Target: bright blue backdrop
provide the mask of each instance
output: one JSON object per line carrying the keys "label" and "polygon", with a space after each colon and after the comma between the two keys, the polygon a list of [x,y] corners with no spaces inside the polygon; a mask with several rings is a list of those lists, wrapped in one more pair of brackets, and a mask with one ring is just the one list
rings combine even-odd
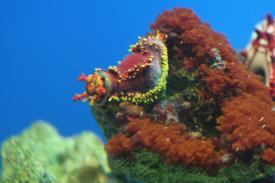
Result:
{"label": "bright blue backdrop", "polygon": [[91,113],[88,103],[74,103],[71,99],[74,93],[79,92],[83,89],[82,85],[75,80],[80,72],[91,73],[94,67],[107,68],[109,64],[114,64],[126,55],[129,45],[137,42],[137,36],[146,34],[149,30],[149,26],[162,11],[176,7],[190,7],[205,21],[212,25],[214,29],[225,34],[236,49],[242,49],[248,41],[254,25],[264,17],[266,13],[275,11],[275,0],[264,1],[254,0],[233,0],[227,1],[215,0],[168,0],[164,1],[158,0],[139,0],[135,1],[129,0],[103,0],[99,1],[93,0],[0,0],[0,100],[0,142],[11,135],[19,133],[23,129],[29,126],[34,120],[41,119],[47,120],[57,127],[62,134],[69,135],[85,130],[94,131],[102,137],[102,134]]}

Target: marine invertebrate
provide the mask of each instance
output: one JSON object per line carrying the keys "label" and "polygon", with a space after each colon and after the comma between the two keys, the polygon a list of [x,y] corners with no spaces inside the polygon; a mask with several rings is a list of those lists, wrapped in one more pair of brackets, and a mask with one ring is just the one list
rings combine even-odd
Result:
{"label": "marine invertebrate", "polygon": [[[209,25],[204,23],[189,9],[176,8],[171,11],[164,12],[151,27],[153,32],[159,31],[162,35],[167,35],[165,43],[169,53],[169,68],[166,91],[167,95],[157,100],[153,103],[141,103],[130,100],[128,104],[110,102],[105,105],[95,105],[92,110],[97,120],[101,126],[109,141],[106,146],[115,172],[128,174],[134,180],[148,182],[185,182],[189,183],[200,182],[204,183],[213,182],[222,182],[229,183],[236,182],[249,183],[254,180],[272,174],[274,170],[274,140],[275,114],[272,110],[273,102],[269,94],[268,88],[264,86],[259,77],[250,72],[240,61],[238,55],[229,44],[224,36],[212,30]],[[134,109],[135,113],[129,113],[130,109]],[[155,172],[161,172],[158,178]],[[180,176],[187,177],[191,179],[186,179]]]}
{"label": "marine invertebrate", "polygon": [[150,103],[156,100],[160,96],[162,95],[166,88],[166,81],[168,74],[168,55],[165,43],[165,35],[158,32],[154,34],[150,34],[144,38],[140,38],[139,42],[131,46],[130,50],[132,53],[123,60],[118,67],[114,67],[110,66],[108,71],[102,71],[101,69],[97,69],[94,75],[85,76],[84,74],[80,75],[79,80],[87,82],[86,90],[83,94],[79,94],[74,97],[74,100],[80,100],[84,97],[84,100],[90,100],[90,104],[92,105],[105,102],[106,100],[111,101],[126,101],[136,103]]}
{"label": "marine invertebrate", "polygon": [[112,181],[116,182],[114,178],[109,177],[110,169],[107,163],[107,156],[104,150],[104,146],[97,136],[91,133],[85,133],[69,138],[64,138],[59,135],[55,129],[46,122],[38,121],[30,128],[26,130],[20,135],[12,137],[5,142],[1,150],[1,154],[3,162],[3,171],[0,181],[3,183],[20,183],[24,182],[37,183],[96,183],[103,183]]}
{"label": "marine invertebrate", "polygon": [[271,14],[268,14],[264,20],[257,24],[256,28],[252,35],[252,40],[245,49],[240,53],[244,56],[245,60],[245,64],[249,67],[250,70],[261,77],[266,86],[270,87],[270,93],[274,100],[275,98],[275,23],[273,18]]}
{"label": "marine invertebrate", "polygon": [[112,138],[106,147],[108,152],[113,156],[117,156],[122,154],[136,150],[140,147],[145,147],[151,150],[151,151],[161,153],[165,157],[167,162],[173,163],[180,162],[188,166],[196,165],[199,166],[216,166],[226,162],[227,161],[222,162],[223,158],[226,154],[222,151],[216,151],[213,142],[209,139],[202,139],[193,136],[187,133],[185,125],[172,123],[167,125],[158,122],[154,123],[148,119],[131,119],[127,126],[128,137],[120,134]]}

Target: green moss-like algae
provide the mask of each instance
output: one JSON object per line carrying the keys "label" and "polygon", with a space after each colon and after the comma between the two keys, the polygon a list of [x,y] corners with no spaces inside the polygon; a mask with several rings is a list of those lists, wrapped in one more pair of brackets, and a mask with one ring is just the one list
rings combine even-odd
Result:
{"label": "green moss-like algae", "polygon": [[263,168],[259,163],[259,161],[255,161],[255,162],[249,165],[245,165],[240,163],[236,163],[230,166],[221,168],[214,173],[219,175],[217,176],[209,176],[209,170],[205,169],[205,170],[195,168],[185,167],[178,165],[170,165],[164,162],[160,155],[146,150],[142,150],[135,153],[130,162],[128,158],[123,157],[114,159],[112,161],[113,168],[115,173],[119,174],[123,173],[131,177],[135,181],[143,180],[147,183],[248,183],[261,178],[265,176],[269,175],[274,171],[274,167],[266,166],[264,168],[268,169],[270,173],[264,174],[259,170]]}
{"label": "green moss-like algae", "polygon": [[11,137],[3,144],[2,153],[3,169],[1,183],[100,183],[115,182],[111,178],[107,176],[110,172],[107,162],[106,154],[102,143],[97,136],[92,133],[85,132],[74,137],[66,138],[61,137],[53,127],[46,123],[42,122],[38,122],[18,136]]}

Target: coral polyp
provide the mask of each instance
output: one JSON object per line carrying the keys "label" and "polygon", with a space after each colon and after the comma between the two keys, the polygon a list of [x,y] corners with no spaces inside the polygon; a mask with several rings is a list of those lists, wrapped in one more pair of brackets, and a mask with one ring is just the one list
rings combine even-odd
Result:
{"label": "coral polyp", "polygon": [[89,100],[91,105],[97,104],[101,104],[107,101],[110,102],[112,101],[119,102],[125,101],[138,104],[145,103],[151,103],[153,102],[165,93],[169,66],[168,65],[168,55],[166,45],[165,46],[166,35],[157,32],[153,33],[143,38],[139,38],[138,42],[130,47],[131,54],[125,57],[123,61],[117,66],[110,66],[107,72],[97,68],[94,74],[86,76],[82,73],[78,80],[87,82],[85,93],[74,95],[74,100]]}

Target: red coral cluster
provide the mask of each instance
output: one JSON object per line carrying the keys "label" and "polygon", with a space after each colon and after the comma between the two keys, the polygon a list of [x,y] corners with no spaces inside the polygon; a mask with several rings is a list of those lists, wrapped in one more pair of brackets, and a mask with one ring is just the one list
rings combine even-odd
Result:
{"label": "red coral cluster", "polygon": [[[185,61],[191,59],[194,64],[187,63],[188,67],[192,66],[200,69],[205,78],[204,81],[208,87],[209,93],[213,98],[219,96],[221,103],[223,115],[218,118],[218,128],[232,146],[233,150],[245,151],[260,146],[263,148],[263,159],[274,164],[275,154],[275,114],[271,110],[273,103],[268,93],[268,89],[262,84],[259,78],[248,71],[246,67],[241,64],[237,55],[229,44],[224,36],[213,31],[208,24],[202,23],[196,15],[189,9],[184,9],[176,8],[172,11],[168,11],[163,13],[151,27],[155,30],[159,30],[165,33],[169,36],[170,44],[169,50],[172,60],[177,60],[182,61],[185,66]],[[215,57],[213,53],[212,48],[218,49],[225,65],[225,69],[223,70],[210,68],[209,64],[205,61]]]}
{"label": "red coral cluster", "polygon": [[186,131],[186,127],[182,124],[171,124],[165,125],[161,123],[152,122],[151,120],[147,119],[131,119],[127,126],[127,136],[119,134],[113,137],[109,142],[106,147],[107,150],[110,155],[115,156],[135,150],[141,148],[145,148],[158,153],[162,154],[165,158],[167,162],[172,163],[176,163],[180,162],[187,166],[216,166],[220,165],[224,163],[223,159],[225,152],[221,150],[217,150],[215,145],[213,141],[209,139],[202,139],[198,137],[194,137]]}
{"label": "red coral cluster", "polygon": [[[191,66],[200,68],[205,75],[205,80],[209,86],[210,92],[217,94],[224,91],[225,87],[235,90],[241,89],[250,93],[258,92],[260,91],[264,96],[268,92],[267,88],[262,84],[259,78],[251,73],[241,64],[237,55],[224,36],[213,31],[208,24],[202,23],[198,17],[189,9],[176,8],[172,11],[167,11],[162,14],[152,26],[153,30],[158,30],[167,34],[172,46],[169,47],[169,55],[173,57],[172,61],[183,61],[183,64],[189,68]],[[215,53],[213,52],[213,48],[218,50],[225,64],[226,69],[223,71],[211,69],[205,65],[207,60],[215,57]]]}
{"label": "red coral cluster", "polygon": [[191,9],[176,8],[172,11],[167,11],[162,14],[152,26],[153,30],[159,30],[167,34],[173,41],[173,47],[168,50],[174,57],[181,58],[186,58],[186,56],[190,56],[194,59],[199,62],[203,61],[205,56],[214,56],[211,50],[213,48],[219,49],[222,55],[223,59],[230,60],[235,57],[234,52],[232,48],[228,46],[228,43],[223,35],[215,33],[208,24],[202,23],[198,17],[193,13]]}
{"label": "red coral cluster", "polygon": [[275,134],[274,115],[271,111],[272,105],[267,105],[266,101],[260,98],[252,96],[254,95],[246,93],[242,95],[235,97],[230,100],[225,101],[223,105],[223,115],[217,119],[219,124],[218,128],[227,138],[230,143],[232,143],[232,148],[237,151],[245,151],[257,147],[262,146],[263,148],[268,147],[275,147]]}
{"label": "red coral cluster", "polygon": [[[211,92],[211,94],[215,96],[215,97],[220,96],[224,97],[225,92],[233,89],[237,89],[240,84],[237,79],[234,79],[230,78],[230,76],[224,74],[224,72],[220,70],[216,69],[215,70],[211,69],[210,68],[209,66],[205,64],[201,64],[200,67],[200,71],[204,73],[205,77],[205,82]],[[235,94],[237,91],[239,90],[235,90]]]}
{"label": "red coral cluster", "polygon": [[[169,52],[169,61],[176,65],[180,65],[189,70],[198,69],[203,77],[207,90],[199,91],[202,97],[208,97],[220,101],[221,110],[222,114],[217,119],[216,127],[219,131],[223,140],[215,140],[211,138],[196,137],[190,134],[183,124],[171,124],[165,125],[159,122],[153,122],[148,119],[130,119],[123,134],[115,135],[109,142],[106,147],[107,151],[114,156],[129,153],[135,150],[145,148],[163,155],[167,162],[174,163],[180,162],[187,166],[216,166],[224,164],[228,159],[228,152],[234,152],[238,151],[243,152],[259,147],[262,151],[262,159],[271,164],[275,164],[275,114],[272,110],[273,103],[267,89],[261,82],[259,78],[248,71],[246,67],[241,64],[237,55],[229,44],[224,36],[213,31],[208,24],[202,23],[198,17],[189,9],[182,9],[176,8],[172,11],[168,11],[163,13],[152,26],[155,31],[159,31],[168,35],[167,44]],[[216,55],[212,48],[218,50],[224,64],[224,69],[212,67],[211,60],[215,60]]]}
{"label": "red coral cluster", "polygon": [[134,150],[135,149],[135,145],[134,145],[133,141],[132,141],[126,136],[122,134],[119,134],[114,137],[109,141],[107,146],[106,147],[107,150],[111,155],[116,156],[126,152],[130,152]]}

